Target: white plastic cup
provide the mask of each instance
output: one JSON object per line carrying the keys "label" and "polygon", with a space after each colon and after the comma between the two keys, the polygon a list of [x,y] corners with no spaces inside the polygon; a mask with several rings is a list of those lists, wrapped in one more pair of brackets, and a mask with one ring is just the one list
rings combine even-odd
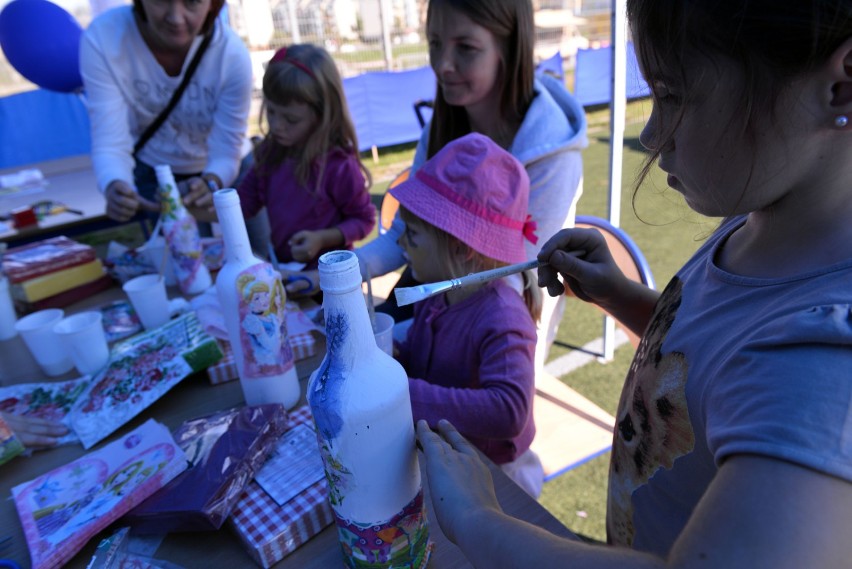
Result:
{"label": "white plastic cup", "polygon": [[53,330],[55,324],[63,318],[65,312],[61,309],[54,308],[39,311],[28,315],[17,321],[15,327],[43,372],[49,376],[58,376],[73,370],[74,364],[63,343],[59,339]]}
{"label": "white plastic cup", "polygon": [[65,318],[57,323],[53,329],[64,344],[77,370],[84,375],[94,374],[102,369],[109,361],[109,350],[102,322],[103,317],[100,311],[86,311]]}
{"label": "white plastic cup", "polygon": [[128,296],[145,329],[150,330],[158,327],[168,322],[170,317],[169,306],[164,278],[157,274],[139,276],[125,283],[122,288]]}
{"label": "white plastic cup", "polygon": [[6,340],[14,337],[18,333],[15,327],[17,317],[12,300],[10,295],[8,278],[4,277],[0,277],[0,340]]}
{"label": "white plastic cup", "polygon": [[393,335],[394,321],[393,317],[387,314],[377,312],[375,315],[375,325],[374,334],[377,346],[387,354],[393,356]]}

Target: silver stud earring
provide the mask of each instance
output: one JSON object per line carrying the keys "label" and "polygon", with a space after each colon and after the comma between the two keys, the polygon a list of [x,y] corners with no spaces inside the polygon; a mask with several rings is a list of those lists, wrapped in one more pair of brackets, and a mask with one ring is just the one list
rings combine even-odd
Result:
{"label": "silver stud earring", "polygon": [[838,128],[842,128],[846,127],[849,123],[849,118],[845,115],[838,115],[834,120],[834,125]]}

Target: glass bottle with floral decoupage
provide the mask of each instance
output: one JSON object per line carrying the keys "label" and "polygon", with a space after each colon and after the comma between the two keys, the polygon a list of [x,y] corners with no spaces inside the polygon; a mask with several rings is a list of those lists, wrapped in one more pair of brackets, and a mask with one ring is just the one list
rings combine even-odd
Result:
{"label": "glass bottle with floral decoupage", "polygon": [[286,325],[286,296],[280,275],[271,264],[254,256],[251,249],[237,191],[231,187],[214,192],[214,204],[222,232],[225,250],[225,263],[217,274],[216,287],[245,400],[248,405],[279,403],[290,409],[300,400],[300,386]]}
{"label": "glass bottle with floral decoupage", "polygon": [[202,293],[210,287],[212,283],[209,271],[203,262],[203,252],[196,220],[184,206],[170,167],[166,165],[157,165],[155,169],[161,206],[161,226],[171,259],[176,279],[183,294],[193,295]]}
{"label": "glass bottle with floral decoupage", "polygon": [[431,550],[418,461],[407,374],[399,363],[377,347],[361,287],[361,277],[357,257],[350,251],[332,251],[319,258],[319,272],[326,326],[327,354],[310,379],[307,396],[313,415],[345,563],[349,568],[386,567],[418,569],[427,565]]}

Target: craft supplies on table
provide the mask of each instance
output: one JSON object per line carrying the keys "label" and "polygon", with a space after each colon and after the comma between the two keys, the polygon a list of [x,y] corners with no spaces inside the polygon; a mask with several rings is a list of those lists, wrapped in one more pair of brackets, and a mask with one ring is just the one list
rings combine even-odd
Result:
{"label": "craft supplies on table", "polygon": [[177,446],[167,428],[154,420],[149,420],[123,437],[78,459],[12,488],[12,493],[30,552],[34,569],[60,566],[72,558],[88,540],[130,509],[162,487],[186,468],[186,458],[183,451]]}
{"label": "craft supplies on table", "polygon": [[163,235],[166,241],[177,281],[182,293],[189,295],[200,294],[211,286],[212,282],[210,274],[203,261],[202,247],[197,222],[184,206],[171,170],[170,165],[157,165],[154,167],[157,180],[161,206],[160,221]]}
{"label": "craft supplies on table", "polygon": [[[328,487],[324,478],[304,489],[281,507],[255,480],[248,484],[245,493],[232,512],[229,522],[253,559],[264,568],[272,566],[334,522],[334,515],[328,500]],[[291,412],[288,426],[292,428],[303,425],[314,427],[308,406],[303,406]]]}
{"label": "craft supplies on table", "polygon": [[20,384],[0,387],[0,410],[11,414],[60,422],[69,426],[69,433],[59,438],[58,445],[77,442],[78,438],[70,428],[70,415],[79,397],[85,392],[90,380],[87,377],[66,381]]}
{"label": "craft supplies on table", "polygon": [[[196,312],[204,330],[216,338],[224,355],[219,362],[210,366],[207,371],[211,384],[215,385],[239,379],[238,370],[227,335],[219,301],[214,288],[192,299],[190,304]],[[322,334],[322,331],[295,302],[286,301],[286,324],[290,346],[295,361],[306,359],[316,354],[320,343],[315,334]]]}
{"label": "craft supplies on table", "polygon": [[157,534],[187,531],[212,531],[220,528],[243,493],[246,485],[252,479],[274,449],[287,427],[288,419],[286,410],[279,403],[259,406],[240,407],[185,421],[173,434],[175,441],[184,451],[190,464],[188,469],[155,494],[128,513],[120,522],[133,527],[134,533]]}
{"label": "craft supplies on table", "polygon": [[75,241],[64,236],[60,236],[13,248],[8,250],[3,257],[2,269],[9,279],[10,293],[20,313],[26,313],[47,308],[61,308],[109,287],[111,283],[93,247]]}
{"label": "craft supplies on table", "polygon": [[117,343],[113,346],[109,365],[94,378],[88,391],[81,399],[71,418],[72,426],[85,448],[89,448],[137,415],[188,375],[202,370],[221,359],[222,354],[214,338],[203,331],[195,313],[189,312],[168,322],[162,326]]}
{"label": "craft supplies on table", "polygon": [[216,191],[213,198],[225,245],[226,261],[216,278],[216,288],[221,312],[237,369],[245,401],[249,404],[280,403],[291,409],[300,399],[300,386],[293,355],[288,338],[286,296],[280,273],[269,263],[253,255],[250,244],[246,224],[241,211],[239,195],[235,189],[229,188]]}
{"label": "craft supplies on table", "polygon": [[[218,340],[219,346],[223,354],[222,359],[207,368],[207,374],[211,384],[216,385],[238,379],[238,370],[229,341],[223,340]],[[310,332],[289,335],[289,339],[295,362],[316,355],[318,349],[317,338]]]}
{"label": "craft supplies on table", "polygon": [[357,257],[351,251],[333,251],[320,256],[318,266],[328,341],[325,358],[310,378],[307,388],[307,399],[316,420],[317,435],[329,485],[330,501],[334,510],[345,567],[404,567],[413,569],[426,567],[430,556],[429,527],[424,505],[422,481],[417,456],[408,377],[402,366],[377,346],[361,288],[361,275]]}

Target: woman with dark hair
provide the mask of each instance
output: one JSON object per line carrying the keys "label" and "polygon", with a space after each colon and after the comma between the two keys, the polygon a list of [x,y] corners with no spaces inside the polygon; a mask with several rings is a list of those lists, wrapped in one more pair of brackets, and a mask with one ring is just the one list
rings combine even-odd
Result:
{"label": "woman with dark hair", "polygon": [[[488,136],[522,163],[530,179],[529,213],[536,226],[535,239],[526,243],[527,259],[534,259],[543,241],[564,227],[573,227],[576,203],[582,190],[582,150],[586,145],[586,119],[582,108],[559,81],[549,76],[536,77],[533,56],[534,33],[533,10],[530,0],[431,0],[427,11],[427,32],[431,65],[436,75],[437,89],[431,122],[424,130],[415,155],[411,175],[448,143],[473,131]],[[396,242],[405,226],[398,218],[390,230],[357,251],[363,273],[378,276],[400,267],[404,262],[402,250]],[[536,350],[536,364],[542,365],[562,315],[563,298],[548,298],[543,306]],[[520,292],[522,285],[519,278],[512,282]],[[400,313],[389,310],[399,321]]]}
{"label": "woman with dark hair", "polygon": [[[212,208],[211,190],[232,184],[238,172],[251,98],[251,66],[248,52],[241,39],[218,18],[225,0],[134,0],[133,5],[115,8],[98,16],[84,33],[81,43],[81,70],[87,95],[92,135],[92,159],[99,187],[105,193],[108,217],[125,222],[139,210],[160,211],[155,197],[157,184],[152,166],[163,164],[170,165],[183,191],[185,204],[198,214]],[[191,77],[175,106],[156,130],[151,127],[167,106],[176,90],[191,72]],[[192,64],[201,51],[196,67]]]}

